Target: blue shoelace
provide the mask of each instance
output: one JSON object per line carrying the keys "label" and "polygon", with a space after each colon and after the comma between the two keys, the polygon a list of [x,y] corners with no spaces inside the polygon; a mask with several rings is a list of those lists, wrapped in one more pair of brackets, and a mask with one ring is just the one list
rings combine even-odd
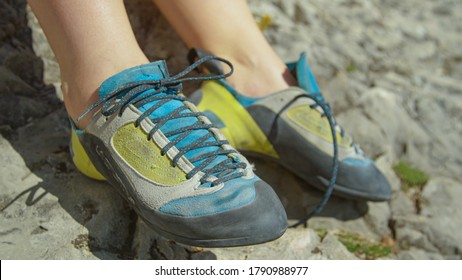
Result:
{"label": "blue shoelace", "polygon": [[[78,117],[78,121],[101,105],[101,112],[106,118],[116,113],[122,116],[123,112],[132,105],[138,108],[149,103],[156,102],[137,118],[134,126],[138,127],[144,119],[149,118],[155,126],[148,133],[147,139],[151,140],[155,133],[161,129],[169,120],[191,117],[197,118],[194,124],[185,126],[163,134],[168,138],[172,140],[160,150],[163,156],[178,143],[189,135],[192,131],[205,129],[209,132],[192,143],[180,148],[176,147],[179,151],[172,160],[172,166],[176,166],[181,157],[190,151],[207,147],[217,147],[219,148],[188,159],[195,166],[185,177],[189,179],[199,172],[203,172],[204,176],[200,179],[202,184],[207,183],[212,176],[217,178],[211,183],[212,187],[233,179],[241,177],[245,174],[241,170],[247,167],[246,163],[240,161],[238,157],[231,155],[237,151],[233,149],[224,149],[223,145],[230,144],[225,140],[218,140],[210,130],[215,125],[204,123],[199,118],[205,116],[202,112],[191,112],[188,106],[184,105],[175,109],[164,116],[157,118],[150,117],[150,115],[162,106],[172,100],[187,101],[188,99],[182,95],[182,83],[188,81],[199,81],[223,79],[231,75],[233,71],[233,65],[225,59],[213,56],[207,56],[198,60],[181,72],[171,77],[157,80],[144,80],[126,83],[113,90],[96,102]],[[225,74],[214,74],[189,77],[185,77],[204,63],[211,60],[220,61],[228,65],[231,70]],[[226,159],[215,161],[221,155],[226,156]]]}
{"label": "blue shoelace", "polygon": [[[315,209],[308,214],[305,218],[301,219],[289,227],[293,228],[302,225],[306,226],[307,221],[314,216],[320,213],[325,206],[329,200],[333,192],[337,177],[338,173],[339,166],[338,153],[338,145],[336,131],[336,127],[337,125],[331,111],[330,106],[324,99],[320,93],[315,94],[311,93],[306,93],[308,94],[298,95],[281,110],[281,112],[285,110],[292,103],[299,98],[307,97],[311,99],[315,102],[309,108],[314,109],[319,106],[323,112],[321,117],[326,117],[328,121],[331,131],[333,142],[333,157],[331,177],[327,188],[322,199],[315,208]],[[339,132],[343,135],[343,129]]]}

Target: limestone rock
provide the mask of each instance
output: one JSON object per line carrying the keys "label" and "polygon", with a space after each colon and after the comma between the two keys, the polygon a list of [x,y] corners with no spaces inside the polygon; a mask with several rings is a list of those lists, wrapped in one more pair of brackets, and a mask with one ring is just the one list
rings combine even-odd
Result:
{"label": "limestone rock", "polygon": [[428,218],[428,226],[425,231],[427,235],[431,237],[433,242],[444,255],[451,255],[459,254],[462,250],[462,238],[460,232],[462,225],[462,211],[460,207],[460,198],[462,195],[461,183],[445,178],[435,178],[428,183],[423,190],[422,197],[424,201],[421,214]]}
{"label": "limestone rock", "polygon": [[345,247],[333,234],[329,233],[324,237],[324,238],[321,245],[317,248],[322,252],[322,255],[328,259],[354,260],[358,259],[357,258],[354,254],[350,253]]}
{"label": "limestone rock", "polygon": [[[294,260],[309,259],[318,259],[322,257],[318,254],[312,252],[317,252],[316,247],[319,247],[320,239],[314,230],[301,228],[297,228],[295,229],[289,229],[281,238],[271,242],[259,245],[231,248],[211,249],[212,252],[217,255],[218,259],[259,259],[263,260],[270,259],[290,259]],[[332,254],[328,256],[336,256]]]}
{"label": "limestone rock", "polygon": [[427,259],[436,260],[440,260],[444,259],[443,256],[442,256],[437,253],[429,253],[423,250],[414,248],[409,249],[411,250],[404,250],[400,252],[397,254],[397,258],[403,260],[429,260]]}

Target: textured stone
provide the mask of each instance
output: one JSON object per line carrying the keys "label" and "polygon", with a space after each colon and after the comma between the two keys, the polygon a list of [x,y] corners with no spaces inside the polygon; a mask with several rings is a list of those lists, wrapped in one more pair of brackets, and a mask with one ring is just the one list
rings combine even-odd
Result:
{"label": "textured stone", "polygon": [[339,114],[348,110],[356,101],[360,95],[354,87],[345,72],[340,72],[325,86],[323,91],[326,99],[330,104],[335,114]]}
{"label": "textured stone", "polygon": [[29,50],[25,51],[15,52],[7,57],[4,62],[4,66],[8,68],[8,69],[25,83],[31,87],[30,89],[23,92],[18,91],[18,93],[26,94],[35,92],[32,87],[36,88],[40,88],[43,84],[43,64],[42,60],[38,57],[32,52],[32,51]]}
{"label": "textured stone", "polygon": [[427,42],[422,42],[411,44],[410,42],[407,46],[405,51],[407,59],[418,60],[427,60],[431,58],[437,54],[437,47],[435,42],[431,41],[425,41]]}
{"label": "textured stone", "polygon": [[18,94],[26,96],[32,95],[38,91],[28,84],[19,77],[12,72],[7,68],[3,66],[0,66],[0,95],[9,94]]}
{"label": "textured stone", "polygon": [[359,144],[364,151],[369,157],[373,158],[390,151],[394,154],[393,148],[390,142],[387,141],[385,133],[378,124],[373,121],[358,108],[354,108],[337,115],[336,119],[342,126],[348,134],[352,136],[356,143]]}
{"label": "textured stone", "polygon": [[[4,158],[0,170],[2,201],[1,221],[0,228],[8,231],[13,230],[15,234],[2,236],[2,254],[9,258],[55,259],[120,258],[132,258],[128,249],[131,245],[130,231],[135,230],[132,225],[136,219],[120,196],[106,184],[90,180],[75,171],[73,165],[68,165],[69,157],[67,146],[69,136],[65,117],[56,113],[20,129],[11,145],[3,139],[0,147]],[[24,254],[30,250],[34,253]]]}
{"label": "textured stone", "polygon": [[[14,259],[35,259],[58,258],[79,258],[80,254],[71,249],[70,238],[79,230],[64,209],[58,207],[58,199],[51,195],[47,195],[47,191],[42,188],[44,179],[31,171],[22,157],[7,140],[0,136],[1,161],[0,168],[0,181],[1,205],[0,234],[0,249],[3,258]],[[54,255],[55,251],[59,250],[63,247],[67,247],[65,255]]]}
{"label": "textured stone", "polygon": [[423,141],[419,140],[420,143],[406,146],[408,149],[406,157],[417,167],[425,171],[429,174],[442,175],[447,176],[456,180],[460,180],[460,158],[458,154],[462,149],[462,144],[459,137],[462,133],[462,124],[460,121],[462,118],[462,96],[458,97],[452,97],[442,98],[440,93],[438,97],[422,97],[415,102],[418,122],[431,136],[432,141]]}
{"label": "textured stone", "polygon": [[294,260],[309,259],[318,259],[322,257],[318,254],[312,254],[313,249],[316,253],[315,247],[319,247],[320,239],[314,230],[300,227],[295,229],[290,229],[280,238],[272,242],[259,245],[232,248],[212,249],[210,250],[221,259],[258,259],[262,260],[271,259],[290,259]]}
{"label": "textured stone", "polygon": [[31,42],[30,31],[27,27],[27,22],[25,10],[26,4],[26,0],[19,0],[15,1],[3,1],[0,5],[0,46],[4,44],[12,46],[15,50],[30,49]]}
{"label": "textured stone", "polygon": [[416,211],[415,206],[411,200],[410,201],[409,197],[402,192],[395,192],[392,200],[390,203],[392,214],[394,217],[413,215]]}
{"label": "textured stone", "polygon": [[[401,188],[401,184],[400,180],[392,168],[395,160],[391,147],[387,151],[378,158],[376,160],[376,164],[377,168],[381,171],[388,181],[390,185],[392,190],[395,194],[400,192]],[[393,198],[392,201],[393,203]]]}
{"label": "textured stone", "polygon": [[398,30],[385,30],[374,27],[369,27],[371,28],[366,29],[366,34],[371,43],[380,50],[387,51],[391,51],[391,50],[399,47],[403,42],[403,38],[402,33]]}
{"label": "textured stone", "polygon": [[445,259],[440,254],[434,253],[429,253],[423,250],[415,248],[410,248],[412,249],[400,251],[397,255],[397,259],[406,260],[440,260]]}
{"label": "textured stone", "polygon": [[31,98],[9,94],[2,94],[0,97],[0,110],[2,113],[0,116],[0,125],[8,125],[14,128],[24,125],[34,119],[45,116],[50,109],[48,105],[44,104],[41,102]]}
{"label": "textured stone", "polygon": [[405,35],[417,40],[424,40],[427,35],[427,30],[421,25],[417,22],[411,20],[404,22],[401,26],[402,30]]}
{"label": "textured stone", "polygon": [[352,260],[356,260],[357,258],[355,255],[348,251],[345,247],[332,233],[328,233],[323,239],[322,244],[317,248],[323,253],[321,253],[325,258],[330,259]]}
{"label": "textured stone", "polygon": [[368,205],[368,211],[364,218],[371,228],[378,236],[382,237],[391,236],[391,231],[389,227],[389,223],[391,216],[391,211],[388,202],[383,202],[379,203],[369,202]]}
{"label": "textured stone", "polygon": [[409,220],[399,219],[398,226],[395,227],[396,239],[401,249],[402,248],[407,249],[411,247],[415,247],[419,248],[428,252],[435,253],[439,250],[434,246],[426,235],[421,231],[426,229],[426,223],[414,224]]}
{"label": "textured stone", "polygon": [[462,196],[462,188],[460,183],[446,178],[434,178],[424,188],[422,195],[424,202],[422,206],[421,214],[428,218],[428,226],[424,232],[431,238],[433,242],[443,254],[448,255],[461,254],[462,250],[462,237],[460,233],[462,226],[462,211],[460,205],[460,199]]}

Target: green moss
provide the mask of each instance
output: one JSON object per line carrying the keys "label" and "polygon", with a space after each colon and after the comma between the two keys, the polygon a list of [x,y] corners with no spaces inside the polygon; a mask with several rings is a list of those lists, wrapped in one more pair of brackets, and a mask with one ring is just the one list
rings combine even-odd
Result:
{"label": "green moss", "polygon": [[462,55],[460,56],[456,56],[452,59],[456,62],[462,62]]}
{"label": "green moss", "polygon": [[322,228],[319,228],[315,229],[315,231],[322,240],[327,234],[327,230]]}
{"label": "green moss", "polygon": [[408,163],[401,161],[396,165],[394,166],[394,170],[397,175],[400,179],[403,184],[403,189],[405,190],[409,190],[410,188],[421,187],[426,184],[429,178],[424,172],[412,167]]}
{"label": "green moss", "polygon": [[356,65],[352,62],[351,62],[347,65],[346,70],[349,73],[355,72],[357,69]]}
{"label": "green moss", "polygon": [[338,239],[347,249],[349,251],[360,257],[363,257],[367,259],[375,259],[389,255],[392,251],[392,248],[390,246],[386,246],[376,243],[371,242],[367,240],[363,237],[357,234],[343,231],[337,234]]}

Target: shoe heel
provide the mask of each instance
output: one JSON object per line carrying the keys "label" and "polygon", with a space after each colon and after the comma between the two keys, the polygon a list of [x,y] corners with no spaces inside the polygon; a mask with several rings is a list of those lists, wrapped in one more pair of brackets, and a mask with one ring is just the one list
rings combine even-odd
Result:
{"label": "shoe heel", "polygon": [[79,171],[88,177],[97,180],[106,180],[104,176],[97,170],[89,158],[82,145],[81,144],[76,132],[72,127],[70,146],[70,150],[73,162]]}

